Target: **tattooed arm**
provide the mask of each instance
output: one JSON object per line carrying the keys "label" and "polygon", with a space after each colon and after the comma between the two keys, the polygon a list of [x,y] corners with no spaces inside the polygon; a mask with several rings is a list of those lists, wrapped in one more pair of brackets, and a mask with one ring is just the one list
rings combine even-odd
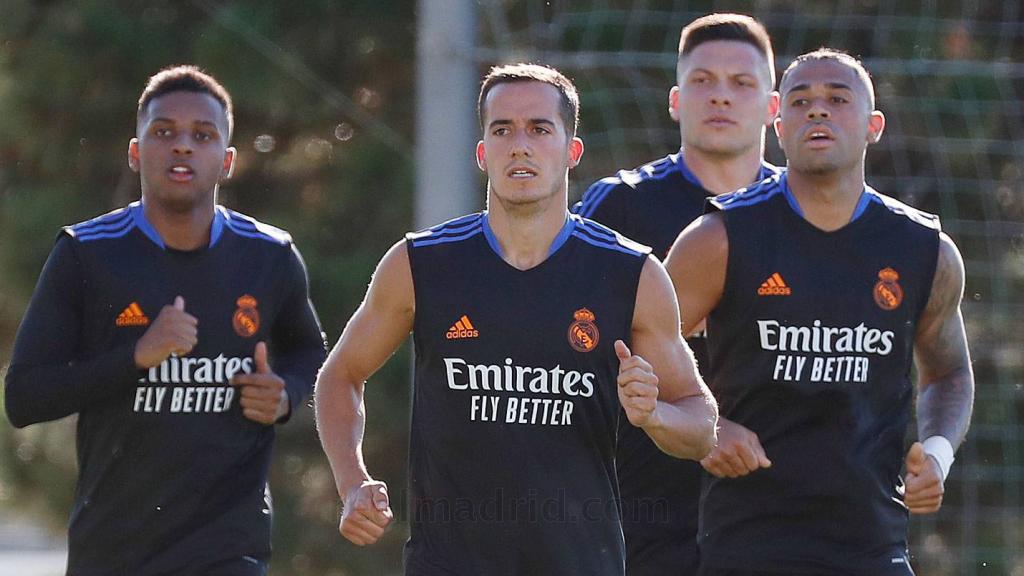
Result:
{"label": "tattooed arm", "polygon": [[955,449],[961,444],[968,429],[973,405],[974,381],[960,304],[964,286],[964,266],[958,249],[949,237],[942,233],[940,239],[939,258],[929,300],[920,322],[915,340],[915,356],[919,379],[919,396],[917,406],[920,438],[937,435],[947,438]]}
{"label": "tattooed arm", "polygon": [[[937,267],[928,302],[920,320],[915,340],[915,359],[919,377],[917,409],[919,438],[941,437],[947,439],[954,453],[964,439],[970,422],[974,393],[974,379],[960,306],[964,285],[964,265],[958,249],[948,236],[941,234]],[[938,462],[942,455],[934,453],[926,455],[927,447],[916,442],[907,457],[907,472],[905,502],[912,513],[936,512],[941,505],[943,472]],[[946,467],[951,460],[951,452]]]}

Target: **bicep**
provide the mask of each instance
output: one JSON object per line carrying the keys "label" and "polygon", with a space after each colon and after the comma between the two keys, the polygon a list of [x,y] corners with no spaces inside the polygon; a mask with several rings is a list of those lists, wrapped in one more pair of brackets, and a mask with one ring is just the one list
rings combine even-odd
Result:
{"label": "bicep", "polygon": [[920,319],[914,344],[916,362],[921,381],[926,382],[939,378],[955,370],[969,366],[970,360],[963,319],[960,307],[964,286],[964,265],[958,249],[946,235],[942,233],[940,240],[938,260],[928,301]]}
{"label": "bicep", "polygon": [[341,337],[329,356],[324,368],[324,373],[334,373],[350,383],[361,383],[371,376],[395,351],[404,341],[413,328],[414,310],[414,290],[407,249],[404,241],[394,245],[383,258],[373,276],[365,298],[346,326]]}
{"label": "bicep", "polygon": [[680,334],[680,316],[671,280],[660,262],[652,256],[645,263],[638,289],[632,330],[633,352],[650,363],[659,380],[659,400],[671,402],[680,398],[701,394],[692,353]]}
{"label": "bicep", "polygon": [[680,312],[683,334],[689,336],[717,305],[723,293],[726,277],[728,254],[728,241],[725,225],[719,212],[700,217],[682,231],[670,250],[665,265],[673,285]]}

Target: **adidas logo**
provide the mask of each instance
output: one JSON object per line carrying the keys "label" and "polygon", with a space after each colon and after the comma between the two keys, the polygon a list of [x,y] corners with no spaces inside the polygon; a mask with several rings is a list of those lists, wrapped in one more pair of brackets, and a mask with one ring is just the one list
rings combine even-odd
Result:
{"label": "adidas logo", "polygon": [[785,282],[779,273],[775,272],[761,284],[757,291],[758,296],[788,296],[792,294],[792,290]]}
{"label": "adidas logo", "polygon": [[149,325],[150,321],[137,302],[133,302],[121,312],[116,319],[115,323],[118,327],[135,326],[144,326]]}
{"label": "adidas logo", "polygon": [[454,325],[450,327],[446,334],[446,339],[475,338],[479,336],[479,332],[475,328],[467,316],[463,315]]}

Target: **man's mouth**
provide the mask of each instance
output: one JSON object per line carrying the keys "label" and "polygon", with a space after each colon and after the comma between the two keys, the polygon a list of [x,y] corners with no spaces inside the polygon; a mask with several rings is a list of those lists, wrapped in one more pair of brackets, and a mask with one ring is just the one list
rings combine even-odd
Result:
{"label": "man's mouth", "polygon": [[508,178],[517,179],[526,179],[534,177],[537,175],[536,171],[528,168],[513,168],[508,170],[506,174]]}
{"label": "man's mouth", "polygon": [[170,179],[179,182],[186,182],[192,180],[194,176],[194,172],[191,167],[183,165],[174,165],[168,171]]}
{"label": "man's mouth", "polygon": [[705,120],[705,124],[715,127],[721,127],[730,126],[736,124],[734,120],[724,116],[713,116]]}

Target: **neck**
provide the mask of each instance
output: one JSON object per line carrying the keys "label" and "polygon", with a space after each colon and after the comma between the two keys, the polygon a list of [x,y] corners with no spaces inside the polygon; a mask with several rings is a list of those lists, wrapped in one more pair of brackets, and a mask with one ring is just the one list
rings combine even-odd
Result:
{"label": "neck", "polygon": [[865,188],[863,163],[853,169],[845,171],[837,171],[821,174],[802,172],[791,169],[787,170],[787,178],[789,186],[807,221],[818,228],[827,231],[833,231],[843,227],[850,222],[861,195]]}
{"label": "neck", "polygon": [[186,251],[198,249],[208,246],[210,242],[212,224],[214,216],[214,207],[212,203],[195,207],[190,210],[176,211],[160,206],[155,202],[147,202],[143,200],[143,206],[144,214],[147,220],[159,234],[165,245],[171,249]]}
{"label": "neck", "polygon": [[561,205],[551,202],[549,207],[530,211],[508,210],[498,201],[489,202],[488,222],[501,250],[503,259],[510,265],[520,270],[525,270],[535,267],[547,259],[553,242],[564,225],[568,214],[566,207],[566,200],[563,196]]}
{"label": "neck", "polygon": [[726,193],[748,186],[756,181],[763,159],[763,143],[737,155],[720,155],[710,154],[692,147],[683,149],[686,165],[697,178],[705,189],[716,195]]}

